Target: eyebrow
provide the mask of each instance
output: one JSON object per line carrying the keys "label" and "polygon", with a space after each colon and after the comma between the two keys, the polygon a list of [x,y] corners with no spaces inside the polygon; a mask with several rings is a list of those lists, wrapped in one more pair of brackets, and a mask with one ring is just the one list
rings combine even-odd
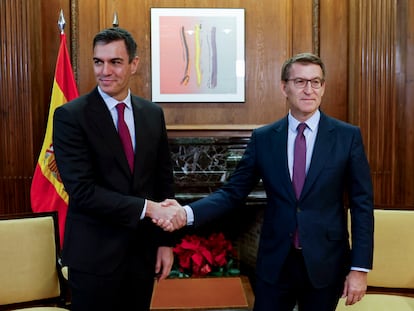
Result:
{"label": "eyebrow", "polygon": [[[117,58],[113,58],[108,61],[124,61],[124,60],[123,58],[115,57]],[[93,60],[102,61],[103,61],[103,60],[97,57],[93,57]]]}

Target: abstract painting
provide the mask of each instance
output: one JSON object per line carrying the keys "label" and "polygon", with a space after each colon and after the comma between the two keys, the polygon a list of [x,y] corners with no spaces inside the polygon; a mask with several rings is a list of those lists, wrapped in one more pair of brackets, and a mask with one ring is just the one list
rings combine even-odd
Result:
{"label": "abstract painting", "polygon": [[152,100],[156,102],[245,102],[245,60],[244,29],[244,9],[199,9],[177,8],[151,8],[151,47],[152,81]]}

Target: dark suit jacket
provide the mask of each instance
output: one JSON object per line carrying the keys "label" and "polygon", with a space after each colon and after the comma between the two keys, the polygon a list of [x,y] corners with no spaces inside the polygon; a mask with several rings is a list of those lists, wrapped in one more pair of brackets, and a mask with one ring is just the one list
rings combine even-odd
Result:
{"label": "dark suit jacket", "polygon": [[[372,186],[369,167],[364,150],[360,130],[356,127],[334,119],[321,113],[319,128],[309,169],[300,199],[296,200],[289,173],[287,155],[288,122],[287,117],[267,126],[254,130],[243,157],[228,183],[215,193],[190,205],[193,208],[196,226],[205,223],[230,210],[243,205],[243,201],[260,179],[262,179],[267,198],[257,258],[257,273],[260,278],[271,283],[276,281],[292,244],[293,234],[297,224],[304,258],[311,282],[316,287],[323,287],[339,280],[349,271],[351,265],[357,267],[371,269],[373,252],[373,209]],[[347,214],[343,197],[346,191],[349,195],[349,205],[352,216],[352,252],[348,243]]]}
{"label": "dark suit jacket", "polygon": [[131,96],[134,115],[136,140],[135,165],[133,175],[130,171],[121,142],[109,111],[96,88],[92,92],[76,99],[56,109],[54,116],[53,144],[58,168],[66,190],[69,196],[69,203],[63,249],[63,260],[65,264],[80,271],[101,274],[112,272],[124,260],[128,251],[135,248],[142,262],[137,262],[137,266],[142,266],[143,271],[154,272],[156,250],[159,245],[170,245],[172,241],[168,235],[151,223],[149,219],[140,220],[146,198],[156,201],[160,201],[173,196],[173,173],[163,112],[159,106],[136,96]]}

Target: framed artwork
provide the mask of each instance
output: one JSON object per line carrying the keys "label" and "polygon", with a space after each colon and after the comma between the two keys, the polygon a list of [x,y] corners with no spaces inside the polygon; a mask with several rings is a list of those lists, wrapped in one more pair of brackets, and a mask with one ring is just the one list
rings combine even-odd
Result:
{"label": "framed artwork", "polygon": [[233,9],[221,8],[217,9],[191,8],[151,8],[151,44],[152,100],[156,102],[245,102],[245,38],[244,9]]}

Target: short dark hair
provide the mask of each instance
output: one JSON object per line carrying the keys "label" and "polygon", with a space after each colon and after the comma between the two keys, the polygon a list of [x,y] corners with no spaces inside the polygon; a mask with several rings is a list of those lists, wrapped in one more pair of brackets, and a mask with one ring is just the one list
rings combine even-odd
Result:
{"label": "short dark hair", "polygon": [[114,41],[123,40],[125,43],[130,63],[137,55],[137,45],[134,39],[130,33],[126,30],[118,27],[114,28],[108,28],[101,31],[95,35],[93,42],[93,48],[100,43],[108,44]]}
{"label": "short dark hair", "polygon": [[292,64],[296,63],[309,64],[315,64],[320,66],[322,71],[322,79],[325,80],[325,66],[320,57],[314,54],[310,53],[301,53],[296,55],[285,61],[285,62],[282,67],[281,74],[281,80],[283,81],[287,81],[290,77],[289,78],[290,71]]}

